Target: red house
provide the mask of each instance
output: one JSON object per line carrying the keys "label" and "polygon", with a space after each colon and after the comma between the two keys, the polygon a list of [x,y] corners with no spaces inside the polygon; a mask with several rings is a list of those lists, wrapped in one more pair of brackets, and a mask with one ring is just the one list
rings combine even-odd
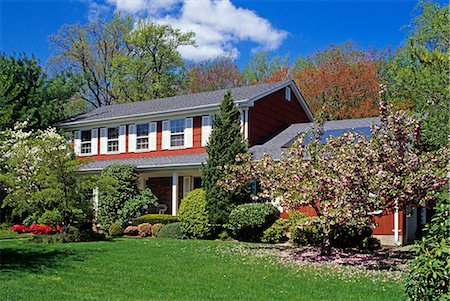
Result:
{"label": "red house", "polygon": [[[133,103],[119,104],[98,108],[63,123],[61,127],[72,133],[74,149],[79,157],[93,158],[92,162],[82,165],[81,173],[99,173],[107,166],[114,163],[134,164],[139,172],[139,184],[141,188],[149,187],[162,203],[167,205],[169,213],[176,215],[180,200],[189,192],[201,185],[201,167],[207,156],[205,149],[212,127],[212,115],[219,110],[219,105],[228,90],[220,90],[209,92],[199,93]],[[266,152],[279,159],[286,145],[301,132],[310,130],[314,117],[293,80],[231,89],[231,94],[241,113],[242,136],[249,141],[250,151],[257,160]],[[395,227],[393,215],[382,217],[380,226],[375,230],[375,234],[392,237],[397,233],[396,239],[400,244],[410,238],[410,231],[406,222],[408,217],[405,213],[399,213]],[[378,118],[368,118],[328,122],[325,126],[331,129],[351,129],[370,126],[372,122],[378,122]]]}

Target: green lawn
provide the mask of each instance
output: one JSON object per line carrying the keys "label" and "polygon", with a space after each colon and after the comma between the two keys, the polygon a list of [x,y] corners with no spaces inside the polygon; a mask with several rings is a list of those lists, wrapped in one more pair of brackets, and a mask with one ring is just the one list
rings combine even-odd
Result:
{"label": "green lawn", "polygon": [[32,243],[25,240],[0,240],[1,259],[0,292],[0,300],[253,300],[403,300],[403,284],[392,280],[378,279],[364,275],[349,279],[343,279],[329,271],[322,274],[319,268],[310,269],[291,265],[280,265],[272,257],[240,254],[239,252],[227,251],[236,247],[240,243],[213,241],[157,239],[116,239],[112,241],[46,245]]}

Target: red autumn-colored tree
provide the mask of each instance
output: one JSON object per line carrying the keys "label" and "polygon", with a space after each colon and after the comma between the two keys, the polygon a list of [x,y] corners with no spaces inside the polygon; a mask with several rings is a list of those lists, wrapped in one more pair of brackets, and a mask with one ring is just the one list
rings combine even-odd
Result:
{"label": "red autumn-colored tree", "polygon": [[229,58],[224,57],[211,60],[207,60],[191,66],[187,73],[187,93],[193,93],[225,89],[236,87],[243,85],[243,77],[240,73],[238,66]]}
{"label": "red autumn-colored tree", "polygon": [[306,58],[300,57],[296,62],[293,73],[293,77],[308,104],[314,113],[323,112],[326,119],[341,119],[369,117],[378,115],[378,105],[380,89],[380,55],[374,50],[362,50],[350,41],[344,44],[332,45],[322,51],[317,50]]}

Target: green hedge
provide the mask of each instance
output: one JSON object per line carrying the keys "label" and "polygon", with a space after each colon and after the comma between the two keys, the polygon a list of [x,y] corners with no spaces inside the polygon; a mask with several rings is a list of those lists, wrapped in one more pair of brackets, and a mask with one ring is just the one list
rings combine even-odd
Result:
{"label": "green hedge", "polygon": [[179,221],[177,216],[173,216],[168,214],[149,214],[133,219],[132,224],[132,225],[136,226],[143,223],[156,224],[158,223],[166,225],[167,224],[177,222]]}
{"label": "green hedge", "polygon": [[206,200],[205,193],[203,189],[195,189],[188,194],[181,202],[179,210],[179,218],[183,232],[189,238],[206,238],[210,236],[211,230],[211,226],[208,218],[208,214],[206,210]]}

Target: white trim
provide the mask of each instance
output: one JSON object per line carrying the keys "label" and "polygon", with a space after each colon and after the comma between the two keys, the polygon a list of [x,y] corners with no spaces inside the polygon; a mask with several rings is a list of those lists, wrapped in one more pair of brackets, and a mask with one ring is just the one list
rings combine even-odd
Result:
{"label": "white trim", "polygon": [[98,130],[99,129],[95,128],[91,130],[91,155],[97,155],[98,153]]}
{"label": "white trim", "polygon": [[184,138],[184,147],[187,148],[192,148],[193,146],[193,118],[189,117],[185,119]]}
{"label": "white trim", "polygon": [[151,122],[149,125],[149,150],[151,151],[155,151],[157,148],[157,122]]}
{"label": "white trim", "polygon": [[162,122],[162,150],[165,150],[170,149],[170,132],[171,134],[170,127],[170,120],[165,120],[163,121]]}
{"label": "white trim", "polygon": [[101,128],[100,131],[100,154],[107,154],[107,128]]}
{"label": "white trim", "polygon": [[178,173],[176,172],[172,172],[172,215],[175,216],[177,215],[178,207]]}
{"label": "white trim", "polygon": [[[81,131],[75,131],[74,134],[74,151],[79,157],[81,154]],[[85,155],[84,153],[83,155]]]}
{"label": "white trim", "polygon": [[202,116],[202,120],[201,137],[201,144],[203,147],[207,145],[209,138],[211,134],[212,128],[212,119],[210,115],[204,115],[206,116]]}
{"label": "white trim", "polygon": [[128,144],[128,152],[136,152],[137,150],[137,125],[135,124],[131,124],[127,127],[129,127],[129,131],[128,138],[129,139]]}
{"label": "white trim", "polygon": [[121,153],[125,153],[126,151],[126,125],[123,125],[119,126],[119,141],[118,152]]}

